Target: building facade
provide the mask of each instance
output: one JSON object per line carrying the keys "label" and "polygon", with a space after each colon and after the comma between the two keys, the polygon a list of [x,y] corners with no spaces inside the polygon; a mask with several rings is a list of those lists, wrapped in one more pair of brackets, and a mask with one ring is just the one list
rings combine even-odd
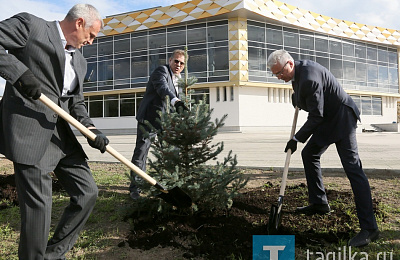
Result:
{"label": "building facade", "polygon": [[[329,17],[273,0],[194,0],[170,6],[159,7],[112,16],[105,19],[105,27],[92,45],[83,47],[82,51],[88,62],[88,72],[85,79],[84,92],[90,115],[99,129],[131,133],[136,131],[135,114],[143,96],[149,75],[158,66],[166,63],[173,50],[187,47],[189,56],[188,66],[189,76],[198,77],[198,83],[193,87],[196,99],[206,95],[215,119],[228,114],[224,129],[238,131],[276,130],[289,129],[294,112],[291,102],[292,86],[276,79],[266,67],[266,59],[271,52],[278,49],[286,49],[295,60],[308,59],[316,61],[329,69],[360,107],[362,123],[359,128],[366,128],[371,124],[384,124],[398,122],[400,96],[399,91],[399,59],[400,31],[350,22]],[[299,122],[306,120],[306,113],[300,113]]]}

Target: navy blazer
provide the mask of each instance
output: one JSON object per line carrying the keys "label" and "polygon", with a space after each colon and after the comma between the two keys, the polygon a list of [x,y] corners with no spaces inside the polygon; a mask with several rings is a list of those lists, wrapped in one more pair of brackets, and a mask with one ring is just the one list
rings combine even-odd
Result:
{"label": "navy blazer", "polygon": [[[7,80],[4,94],[0,104],[0,152],[12,161],[33,166],[42,158],[51,140],[58,117],[51,109],[38,100],[33,100],[20,94],[13,85],[26,70],[30,69],[41,84],[41,91],[53,101],[87,127],[94,124],[88,115],[83,96],[83,83],[86,72],[86,61],[78,49],[73,55],[73,63],[78,82],[74,91],[68,96],[61,96],[63,85],[65,62],[65,53],[55,21],[49,22],[27,13],[21,13],[0,22],[0,76]],[[68,128],[71,140],[80,146],[72,130]]]}
{"label": "navy blazer", "polygon": [[[170,102],[173,98],[178,97],[178,94],[173,83],[173,74],[169,66],[170,65],[163,65],[158,67],[157,67],[151,75],[147,84],[145,93],[142,101],[141,102],[137,113],[136,118],[140,123],[144,123],[145,120],[149,121],[154,127],[158,128],[160,127],[156,121],[157,118],[159,118],[159,110],[162,113],[166,112],[167,106],[166,98],[168,95]],[[172,107],[170,107],[170,111],[173,111]]]}
{"label": "navy blazer", "polygon": [[348,135],[350,131],[356,127],[357,118],[360,121],[360,112],[351,97],[347,94],[333,75],[329,70],[317,63],[309,60],[295,61],[295,75],[292,84],[294,92],[294,97],[295,102],[299,108],[308,112],[308,117],[305,123],[295,135],[296,139],[304,143],[312,134],[317,143],[321,145],[326,145],[340,140],[344,135]]}

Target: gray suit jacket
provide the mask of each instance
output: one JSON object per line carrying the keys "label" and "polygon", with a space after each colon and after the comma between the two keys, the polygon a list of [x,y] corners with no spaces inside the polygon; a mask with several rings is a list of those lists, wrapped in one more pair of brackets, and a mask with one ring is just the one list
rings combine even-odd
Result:
{"label": "gray suit jacket", "polygon": [[352,99],[344,90],[334,76],[326,68],[315,62],[309,60],[295,61],[295,75],[292,84],[294,92],[294,99],[297,106],[302,109],[308,112],[308,117],[305,123],[295,135],[296,139],[304,143],[312,134],[318,145],[325,145],[336,142],[349,133],[356,125],[357,118],[360,121],[360,113],[356,105]]}
{"label": "gray suit jacket", "polygon": [[[150,122],[153,126],[159,129],[160,127],[156,121],[159,116],[158,111],[165,112],[167,108],[166,97],[167,95],[171,101],[174,97],[178,97],[178,94],[173,83],[173,74],[169,66],[170,65],[162,65],[155,69],[151,75],[146,87],[146,91],[143,100],[141,101],[139,109],[136,117],[138,122],[142,123],[146,120]],[[173,111],[171,107],[171,112]]]}
{"label": "gray suit jacket", "polygon": [[[36,164],[43,156],[52,136],[58,116],[51,110],[38,100],[35,101],[20,94],[12,84],[29,68],[41,83],[41,89],[43,93],[84,125],[89,126],[94,124],[88,115],[83,96],[83,82],[86,71],[86,62],[81,53],[77,50],[73,57],[74,68],[78,79],[78,85],[72,94],[66,97],[61,97],[61,91],[63,87],[65,56],[64,50],[57,27],[56,22],[50,22],[26,13],[22,13],[0,22],[0,76],[7,80],[3,98],[0,104],[0,152],[12,161],[19,163],[30,165]],[[69,130],[72,140],[78,143],[70,128]]]}

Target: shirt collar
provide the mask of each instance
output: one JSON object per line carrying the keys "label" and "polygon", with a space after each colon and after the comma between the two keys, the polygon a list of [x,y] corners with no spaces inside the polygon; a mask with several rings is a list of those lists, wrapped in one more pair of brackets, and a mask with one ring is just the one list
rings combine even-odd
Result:
{"label": "shirt collar", "polygon": [[69,49],[65,49],[67,42],[67,40],[66,40],[61,28],[60,23],[58,20],[57,23],[56,21],[58,31],[60,36],[63,47],[65,51],[71,53],[75,52],[76,48],[73,47],[69,45],[68,48]]}

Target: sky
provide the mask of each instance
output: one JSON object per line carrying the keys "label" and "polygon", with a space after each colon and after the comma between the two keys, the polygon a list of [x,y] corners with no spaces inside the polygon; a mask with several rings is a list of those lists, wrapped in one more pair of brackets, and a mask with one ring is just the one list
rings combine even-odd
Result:
{"label": "sky", "polygon": [[[400,30],[400,23],[398,17],[400,13],[400,1],[396,0],[282,0],[282,2],[307,10],[320,14],[340,19],[374,26],[378,26],[386,28]],[[1,11],[0,14],[0,21],[20,12],[28,12],[48,20],[62,20],[70,8],[77,3],[81,3],[83,1],[69,0],[0,0]],[[185,0],[87,0],[83,2],[92,4],[98,9],[103,17],[128,12],[160,6],[166,6],[178,3],[185,2]],[[3,92],[5,81],[0,78],[0,95]]]}

